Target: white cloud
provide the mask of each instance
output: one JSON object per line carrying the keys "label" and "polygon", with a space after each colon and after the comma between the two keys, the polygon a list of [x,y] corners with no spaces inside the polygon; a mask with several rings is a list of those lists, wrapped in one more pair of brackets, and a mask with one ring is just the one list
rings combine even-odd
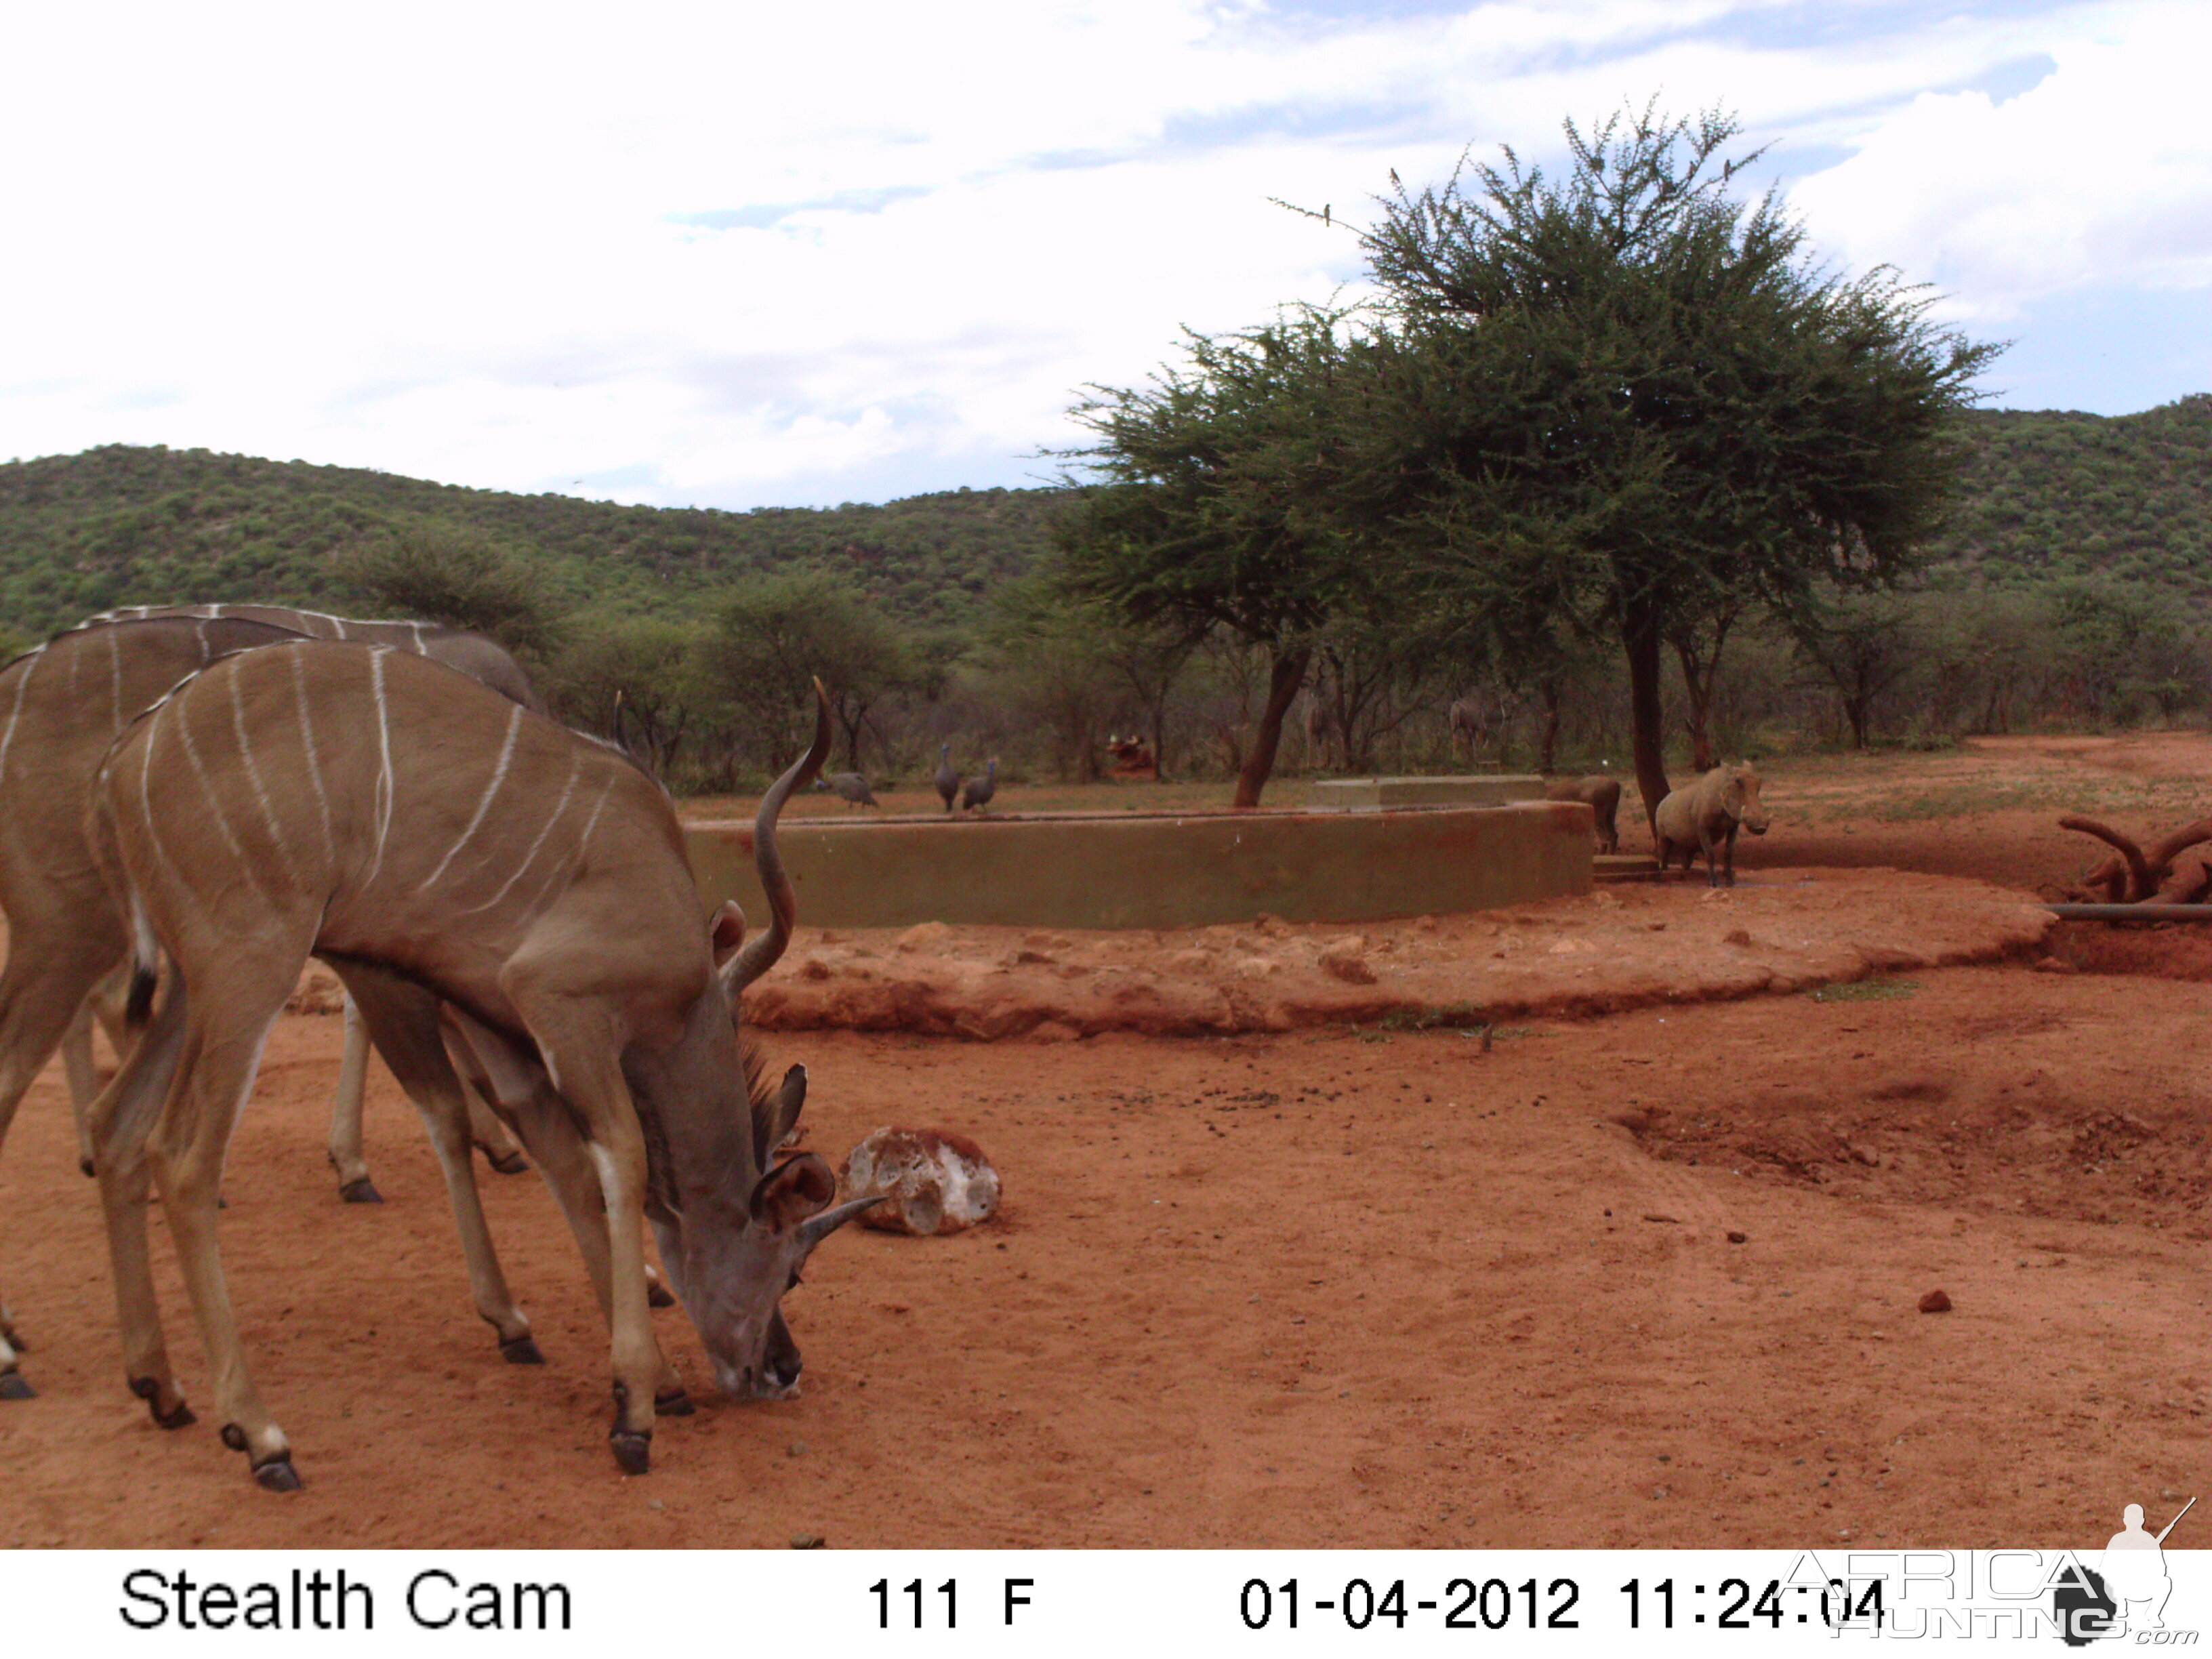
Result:
{"label": "white cloud", "polygon": [[2195,3],[2118,7],[2069,18],[2069,31],[2042,41],[2057,68],[2027,92],[1998,103],[1983,92],[1924,93],[1865,130],[1852,159],[1798,184],[1791,201],[1853,266],[1887,262],[1950,290],[1956,314],[2003,323],[2038,299],[2087,286],[2198,289],[2212,283],[2212,138],[2201,115],[2204,64],[2212,60],[2212,10]]}
{"label": "white cloud", "polygon": [[[2206,146],[2183,116],[2203,27],[2180,5],[2081,5],[1986,21],[1834,0],[1589,0],[1370,18],[1177,0],[1053,6],[1006,2],[954,9],[876,3],[824,10],[670,4],[627,9],[520,7],[44,9],[10,40],[21,74],[0,115],[12,176],[9,259],[0,270],[0,455],[155,441],[342,462],[470,483],[729,505],[878,496],[886,489],[1019,480],[1047,469],[1024,454],[1075,436],[1063,413],[1085,381],[1135,382],[1173,349],[1179,325],[1218,330],[1261,320],[1279,301],[1322,299],[1359,270],[1354,238],[1269,205],[1280,196],[1356,217],[1393,166],[1411,182],[1441,179],[1466,145],[1553,151],[1562,115],[1594,116],[1656,90],[1675,112],[1726,103],[1796,156],[1850,155],[1794,185],[1817,242],[1856,264],[1886,258],[1955,289],[1963,314],[2000,318],[2057,287],[2207,280]],[[2039,51],[2057,70],[2009,102],[1956,89]]]}

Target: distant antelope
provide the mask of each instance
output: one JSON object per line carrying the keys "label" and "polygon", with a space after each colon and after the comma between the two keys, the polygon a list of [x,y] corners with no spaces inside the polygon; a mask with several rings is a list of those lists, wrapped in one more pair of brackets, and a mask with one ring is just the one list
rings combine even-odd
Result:
{"label": "distant antelope", "polygon": [[[109,752],[87,807],[106,875],[131,920],[133,964],[145,975],[162,951],[177,969],[146,1030],[94,1109],[92,1124],[130,1384],[165,1428],[191,1420],[167,1355],[151,1277],[145,1210],[157,1187],[205,1346],[224,1437],[270,1489],[297,1488],[290,1445],[252,1383],[217,1255],[217,1186],[226,1146],[272,1024],[310,953],[340,973],[379,1048],[433,1125],[458,1210],[471,1202],[460,1086],[441,1034],[441,1003],[568,1214],[610,1316],[617,1409],[610,1443],[626,1473],[647,1468],[657,1396],[672,1379],[649,1325],[641,1223],[651,1217],[665,1264],[726,1391],[745,1396],[788,1393],[801,1368],[779,1301],[823,1237],[874,1199],[833,1207],[835,1175],[812,1153],[765,1167],[804,1104],[805,1071],[794,1066],[772,1091],[740,1053],[737,998],[787,948],[796,907],[775,846],[775,821],[788,795],[817,773],[830,741],[827,697],[819,696],[813,744],[761,802],[755,854],[772,926],[751,942],[733,902],[705,919],[672,805],[658,784],[617,750],[563,729],[439,665],[388,648],[299,641],[221,659],[141,717]],[[469,1262],[479,1309],[502,1334],[520,1317],[488,1251]]]}

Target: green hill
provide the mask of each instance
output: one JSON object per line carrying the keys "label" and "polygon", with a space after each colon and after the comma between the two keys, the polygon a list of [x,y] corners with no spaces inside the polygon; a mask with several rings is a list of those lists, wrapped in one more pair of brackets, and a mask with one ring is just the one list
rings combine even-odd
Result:
{"label": "green hill", "polygon": [[1965,422],[1971,453],[1949,534],[1929,550],[1937,562],[2002,582],[2096,574],[2184,589],[2193,598],[2212,592],[2212,394],[2197,394],[2142,413],[2114,417],[2059,411],[1975,411]]}
{"label": "green hill", "polygon": [[[974,621],[982,596],[1033,568],[1044,553],[1044,524],[1059,492],[1048,489],[951,490],[871,506],[732,512],[623,507],[555,495],[525,495],[437,484],[369,471],[155,447],[114,447],[0,465],[0,623],[36,636],[113,605],[181,599],[257,599],[345,610],[359,602],[343,580],[339,556],[405,532],[441,529],[489,537],[532,558],[564,601],[638,614],[683,615],[705,594],[736,578],[799,562],[819,563],[850,579],[908,625],[959,629]],[[2095,573],[2212,594],[2212,395],[2198,395],[2135,416],[1976,411],[1964,420],[1971,454],[1952,531],[1929,550],[1939,568],[2007,584]]]}
{"label": "green hill", "polygon": [[556,495],[526,495],[439,484],[364,470],[155,447],[108,446],[76,455],[0,464],[0,622],[34,636],[70,624],[89,612],[126,603],[252,599],[343,610],[356,602],[336,563],[339,556],[404,532],[443,529],[489,537],[531,558],[563,600],[624,611],[678,615],[704,593],[740,577],[799,562],[820,563],[848,577],[904,623],[956,628],[973,617],[979,596],[1028,569],[1041,552],[1052,489],[956,489],[873,506],[731,512],[623,507]]}

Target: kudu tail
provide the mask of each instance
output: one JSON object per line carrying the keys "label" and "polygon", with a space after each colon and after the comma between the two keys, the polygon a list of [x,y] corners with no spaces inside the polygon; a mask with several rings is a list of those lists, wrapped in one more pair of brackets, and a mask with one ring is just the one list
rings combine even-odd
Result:
{"label": "kudu tail", "polygon": [[135,1032],[143,1031],[149,1021],[158,977],[160,948],[142,902],[133,892],[128,905],[131,942],[131,974],[125,1012],[125,1028]]}
{"label": "kudu tail", "polygon": [[814,781],[826,760],[831,744],[831,718],[827,692],[817,678],[814,683],[817,702],[816,729],[809,750],[773,784],[761,802],[755,824],[755,855],[757,873],[771,910],[769,929],[742,947],[732,976],[734,988],[740,991],[768,970],[782,955],[788,944],[795,918],[795,897],[775,844],[775,822],[789,796]]}

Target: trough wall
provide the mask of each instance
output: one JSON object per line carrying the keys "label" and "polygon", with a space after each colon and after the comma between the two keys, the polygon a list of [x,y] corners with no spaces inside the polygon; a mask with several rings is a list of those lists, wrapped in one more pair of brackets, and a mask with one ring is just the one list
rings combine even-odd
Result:
{"label": "trough wall", "polygon": [[[953,822],[933,819],[785,820],[776,834],[804,923],[812,926],[877,927],[925,922],[1099,929],[1188,927],[1249,921],[1264,913],[1296,921],[1364,921],[1502,907],[1589,890],[1592,877],[1592,814],[1582,803],[1528,802],[1498,807],[1403,811],[1007,817]],[[709,904],[734,896],[757,926],[768,913],[753,868],[750,823],[705,823],[686,826],[691,861]]]}

